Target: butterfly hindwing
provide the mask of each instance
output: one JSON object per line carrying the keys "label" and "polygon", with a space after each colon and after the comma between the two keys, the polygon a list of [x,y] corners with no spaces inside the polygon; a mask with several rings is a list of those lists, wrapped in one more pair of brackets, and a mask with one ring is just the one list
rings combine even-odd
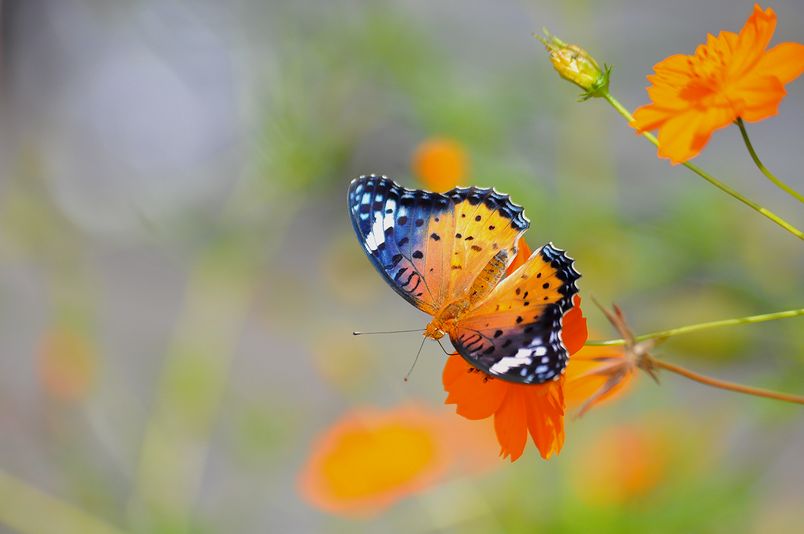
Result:
{"label": "butterfly hindwing", "polygon": [[446,304],[464,296],[477,276],[494,256],[503,250],[508,263],[514,258],[517,240],[528,227],[522,208],[513,204],[507,196],[490,189],[474,188],[456,188],[443,194],[407,189],[384,177],[372,175],[355,179],[349,188],[348,199],[353,226],[371,261],[395,291],[418,308],[433,315]]}
{"label": "butterfly hindwing", "polygon": [[566,367],[568,356],[561,337],[562,317],[573,305],[572,297],[578,292],[575,282],[581,277],[573,266],[574,261],[562,251],[548,244],[533,253],[527,262],[502,281],[488,297],[459,322],[451,336],[451,341],[460,354],[472,365],[491,375],[514,382],[539,383],[557,379]]}

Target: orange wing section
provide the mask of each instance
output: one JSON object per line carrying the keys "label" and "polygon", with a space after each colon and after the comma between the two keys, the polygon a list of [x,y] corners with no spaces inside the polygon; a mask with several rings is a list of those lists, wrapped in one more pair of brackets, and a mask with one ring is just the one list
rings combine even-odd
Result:
{"label": "orange wing section", "polygon": [[503,252],[506,265],[512,261],[516,255],[516,244],[529,225],[522,208],[510,201],[509,197],[492,189],[473,188],[457,188],[446,194],[454,201],[454,230],[452,236],[454,240],[449,259],[449,284],[447,294],[450,302],[464,297],[482,271],[494,257]]}
{"label": "orange wing section", "polygon": [[515,382],[538,383],[557,379],[565,368],[568,355],[561,338],[562,318],[573,306],[572,298],[578,291],[576,284],[581,275],[574,269],[574,261],[561,250],[549,244],[533,253],[527,262],[502,281],[485,300],[467,314],[450,333],[451,341],[460,354],[471,364],[490,374]]}

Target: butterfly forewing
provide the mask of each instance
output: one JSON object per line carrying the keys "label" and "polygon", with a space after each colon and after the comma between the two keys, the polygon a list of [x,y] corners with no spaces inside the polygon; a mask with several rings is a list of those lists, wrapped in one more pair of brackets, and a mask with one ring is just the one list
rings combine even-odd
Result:
{"label": "butterfly forewing", "polygon": [[561,338],[562,317],[573,305],[572,297],[578,292],[575,283],[581,276],[574,268],[573,261],[562,251],[549,244],[533,253],[526,263],[501,282],[488,297],[459,322],[451,336],[451,341],[460,354],[470,363],[487,373],[511,381],[525,383],[539,383],[558,378],[566,366],[568,355]]}
{"label": "butterfly forewing", "polygon": [[353,181],[348,192],[348,200],[352,222],[356,233],[372,263],[396,292],[420,309],[432,315],[441,305],[447,290],[446,285],[439,283],[440,271],[433,270],[427,277],[428,269],[424,254],[436,256],[438,249],[427,250],[428,243],[426,237],[432,219],[449,210],[450,202],[446,197],[422,191],[408,190],[385,178],[376,176],[366,176]]}
{"label": "butterfly forewing", "polygon": [[521,208],[512,203],[508,197],[491,189],[471,188],[456,188],[443,194],[407,189],[384,177],[371,175],[354,180],[349,188],[348,199],[353,226],[371,261],[394,290],[419,309],[434,315],[444,306],[466,296],[476,277],[499,251],[504,251],[508,263],[514,257],[516,242],[529,225]]}
{"label": "butterfly forewing", "polygon": [[447,193],[454,203],[455,232],[449,266],[451,272],[449,294],[455,298],[472,286],[475,280],[491,259],[501,252],[506,265],[512,261],[516,254],[516,245],[520,237],[529,226],[529,222],[524,215],[522,208],[512,203],[508,196],[489,189],[471,187],[473,188],[457,188]]}

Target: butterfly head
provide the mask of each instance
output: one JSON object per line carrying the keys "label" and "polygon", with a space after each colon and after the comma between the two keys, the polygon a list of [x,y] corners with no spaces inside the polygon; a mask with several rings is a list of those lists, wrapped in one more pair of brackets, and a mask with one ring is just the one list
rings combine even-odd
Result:
{"label": "butterfly head", "polygon": [[442,324],[435,319],[428,324],[423,333],[424,336],[438,340],[446,335]]}
{"label": "butterfly head", "polygon": [[452,332],[456,324],[469,308],[470,303],[468,298],[461,298],[448,305],[440,312],[434,318],[427,326],[423,335],[437,340]]}

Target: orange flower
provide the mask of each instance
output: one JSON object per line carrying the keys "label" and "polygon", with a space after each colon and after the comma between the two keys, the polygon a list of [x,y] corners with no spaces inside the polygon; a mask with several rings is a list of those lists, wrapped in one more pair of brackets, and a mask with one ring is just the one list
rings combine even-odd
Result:
{"label": "orange flower", "polygon": [[330,512],[356,516],[365,516],[375,514],[402,498],[427,487],[443,474],[451,459],[444,437],[441,416],[420,407],[408,406],[386,411],[368,409],[358,410],[344,417],[315,440],[312,453],[299,478],[299,485],[302,495],[315,506]]}
{"label": "orange flower", "polygon": [[86,397],[93,385],[97,369],[97,357],[89,339],[74,329],[58,326],[46,332],[40,341],[38,357],[38,364],[39,378],[44,390],[53,398],[64,401],[78,401]]}
{"label": "orange flower", "polygon": [[706,44],[699,45],[694,55],[673,55],[654,66],[655,74],[647,77],[652,84],[647,90],[653,103],[636,110],[632,124],[640,133],[658,129],[659,156],[669,158],[673,164],[682,163],[696,156],[706,144],[714,131],[725,127],[739,118],[752,122],[759,121],[776,114],[780,103],[786,93],[784,85],[792,81],[804,72],[804,45],[796,43],[782,43],[766,51],[776,26],[776,13],[771,9],[764,10],[756,3],[753,12],[738,35],[724,30],[716,37],[709,34]]}
{"label": "orange flower", "polygon": [[[448,358],[442,377],[444,388],[448,395],[444,403],[457,405],[456,412],[469,419],[483,419],[494,416],[494,424],[502,458],[509,457],[512,462],[518,459],[524,451],[529,433],[544,460],[561,450],[564,440],[564,375],[559,380],[535,385],[513,383],[497,379],[473,367],[460,356],[454,353]],[[573,308],[563,318],[562,339],[570,354],[580,349],[586,341],[587,334],[586,321],[580,308],[580,297],[576,295]],[[531,255],[530,249],[524,240],[520,240],[518,253],[508,270],[508,274]]]}
{"label": "orange flower", "polygon": [[414,152],[412,164],[415,173],[428,189],[437,192],[444,192],[460,184],[466,176],[468,164],[466,155],[461,145],[452,139],[430,139],[420,144]]}
{"label": "orange flower", "polygon": [[648,424],[642,426],[630,425],[622,425],[607,429],[600,434],[573,464],[569,480],[576,493],[587,503],[608,506],[625,504],[654,490],[667,476],[671,453],[670,444],[674,443],[665,429],[653,428]]}
{"label": "orange flower", "polygon": [[613,347],[592,347],[584,347],[574,354],[568,364],[566,372],[565,397],[569,410],[579,409],[578,415],[583,415],[595,405],[614,398],[624,391],[631,381],[637,368],[635,359],[624,351]]}

